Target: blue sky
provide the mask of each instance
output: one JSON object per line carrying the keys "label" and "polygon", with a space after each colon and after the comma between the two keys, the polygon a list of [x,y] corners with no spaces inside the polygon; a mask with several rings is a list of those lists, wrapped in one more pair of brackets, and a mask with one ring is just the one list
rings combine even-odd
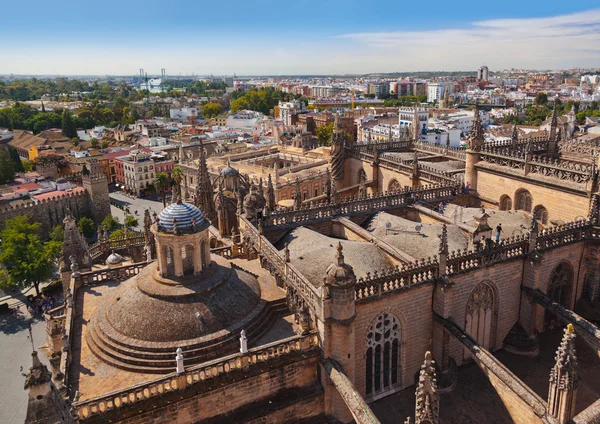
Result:
{"label": "blue sky", "polygon": [[354,73],[431,70],[469,70],[485,62],[492,69],[512,67],[543,68],[600,67],[600,7],[597,1],[568,2],[527,0],[449,2],[445,1],[325,1],[318,2],[246,1],[208,2],[184,0],[173,2],[149,0],[143,1],[19,0],[2,5],[3,22],[0,26],[0,73],[49,74],[136,74],[141,67],[150,73],[158,73],[163,66],[170,74],[273,74]]}

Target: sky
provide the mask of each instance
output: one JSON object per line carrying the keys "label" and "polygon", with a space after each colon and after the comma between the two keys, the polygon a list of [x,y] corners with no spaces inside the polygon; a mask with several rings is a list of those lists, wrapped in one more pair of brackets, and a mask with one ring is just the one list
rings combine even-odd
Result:
{"label": "sky", "polygon": [[558,1],[519,0],[487,1],[377,1],[331,0],[291,2],[267,0],[231,0],[224,2],[193,0],[164,1],[96,0],[4,0],[2,7],[3,18],[0,27],[0,74],[65,75],[137,75],[141,67],[150,75],[159,74],[164,67],[168,75],[208,75],[273,75],[352,74],[447,70],[468,71],[485,64],[493,71],[506,68],[556,69],[600,67],[600,4],[598,0]]}

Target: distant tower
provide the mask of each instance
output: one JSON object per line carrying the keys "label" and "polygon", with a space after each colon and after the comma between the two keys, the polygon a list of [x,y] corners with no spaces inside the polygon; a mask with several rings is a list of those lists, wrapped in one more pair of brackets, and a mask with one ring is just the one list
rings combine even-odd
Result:
{"label": "distant tower", "polygon": [[465,183],[469,183],[473,190],[477,190],[477,171],[474,167],[480,158],[479,153],[484,144],[484,130],[481,121],[479,110],[476,104],[474,114],[474,118],[471,130],[468,136],[468,139],[466,155],[465,176]]}
{"label": "distant tower", "polygon": [[555,98],[551,121],[549,138],[548,149],[548,153],[556,153],[558,144],[557,143],[558,118],[557,114],[558,98]]}
{"label": "distant tower", "polygon": [[419,117],[418,108],[415,106],[414,110],[412,126],[413,138],[413,143],[417,143],[420,139],[421,126]]}
{"label": "distant tower", "polygon": [[194,201],[195,206],[201,209],[205,217],[212,223],[217,223],[217,217],[213,197],[213,190],[206,162],[206,156],[202,142],[200,139],[199,154],[199,164],[197,172],[197,179],[196,191]]}
{"label": "distant tower", "polygon": [[346,133],[342,128],[340,122],[339,114],[336,113],[335,116],[333,132],[331,138],[331,161],[332,175],[333,179],[339,181],[343,179],[344,175],[344,165],[345,149],[347,141]]}
{"label": "distant tower", "polygon": [[110,201],[108,187],[108,182],[105,174],[98,172],[90,172],[90,175],[82,175],[82,185],[85,190],[88,197],[89,205],[89,210],[95,223],[99,225],[107,215],[110,215]]}
{"label": "distant tower", "polygon": [[575,414],[575,406],[577,387],[577,361],[574,344],[575,332],[572,324],[568,324],[561,343],[556,353],[556,362],[550,374],[550,383],[548,399],[548,411],[551,416],[557,419],[558,424],[564,424],[571,421]]}
{"label": "distant tower", "polygon": [[24,388],[29,391],[28,396],[27,414],[25,420],[25,424],[54,424],[75,423],[70,411],[68,405],[52,382],[52,376],[46,366],[40,362],[37,351],[32,351],[32,366],[27,374]]}

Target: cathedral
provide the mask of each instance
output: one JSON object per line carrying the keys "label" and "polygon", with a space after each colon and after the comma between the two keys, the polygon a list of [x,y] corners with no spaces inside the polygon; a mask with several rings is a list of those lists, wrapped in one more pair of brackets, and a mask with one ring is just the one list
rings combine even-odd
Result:
{"label": "cathedral", "polygon": [[[47,339],[42,349],[49,359],[50,369],[41,364],[35,352],[25,387],[29,392],[27,423],[351,423],[428,423],[458,422],[447,410],[464,408],[462,422],[482,422],[467,414],[470,409],[485,408],[475,388],[457,405],[451,396],[474,371],[493,393],[497,410],[507,423],[600,423],[599,383],[581,367],[579,356],[597,368],[600,342],[600,218],[598,166],[595,148],[572,137],[563,140],[556,119],[544,136],[519,138],[517,132],[509,142],[486,143],[478,112],[465,149],[420,141],[417,131],[389,131],[388,138],[353,144],[336,119],[329,149],[317,149],[304,161],[299,151],[314,147],[300,136],[299,146],[216,159],[211,165],[202,150],[197,162],[186,162],[186,177],[173,200],[159,215],[144,217],[144,235],[122,240],[88,247],[77,237],[74,219],[67,215],[61,268],[66,302],[45,315]],[[548,354],[555,354],[534,384],[499,359],[505,351],[532,365]],[[411,399],[391,419],[382,406],[388,400]],[[548,333],[559,335],[550,349],[542,342]]]}

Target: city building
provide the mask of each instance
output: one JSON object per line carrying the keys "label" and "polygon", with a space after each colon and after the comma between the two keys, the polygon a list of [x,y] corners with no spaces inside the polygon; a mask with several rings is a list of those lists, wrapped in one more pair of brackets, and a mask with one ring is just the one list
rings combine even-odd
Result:
{"label": "city building", "polygon": [[115,158],[115,177],[118,188],[137,196],[142,197],[148,194],[154,190],[155,173],[154,164],[150,154],[139,150],[132,150],[129,154],[121,156]]}

